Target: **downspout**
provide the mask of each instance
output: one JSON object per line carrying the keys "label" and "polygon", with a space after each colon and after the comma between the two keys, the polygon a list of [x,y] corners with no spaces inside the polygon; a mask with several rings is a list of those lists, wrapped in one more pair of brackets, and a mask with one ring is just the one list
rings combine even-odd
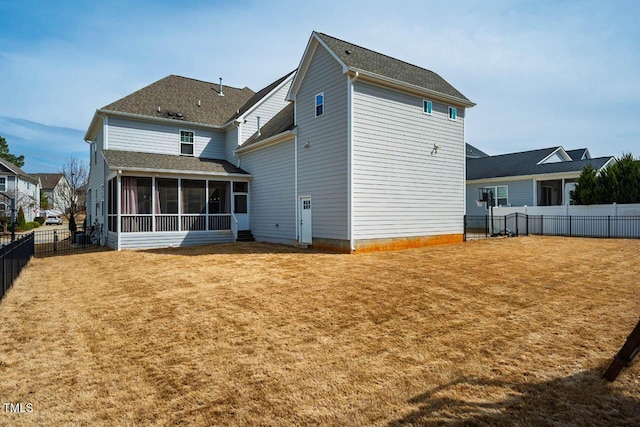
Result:
{"label": "downspout", "polygon": [[353,92],[354,84],[359,77],[359,73],[357,70],[352,78],[347,75],[348,87],[348,233],[350,249],[351,253],[355,251],[353,216],[353,210],[354,206],[353,201],[353,123]]}
{"label": "downspout", "polygon": [[117,233],[117,251],[121,251],[121,214],[122,208],[121,181],[121,177],[122,171],[119,169],[116,173],[116,183],[117,205],[117,223],[116,227]]}

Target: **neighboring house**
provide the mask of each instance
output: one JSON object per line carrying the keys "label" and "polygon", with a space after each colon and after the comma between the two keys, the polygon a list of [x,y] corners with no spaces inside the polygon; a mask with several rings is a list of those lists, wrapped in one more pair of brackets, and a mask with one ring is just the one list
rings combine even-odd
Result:
{"label": "neighboring house", "polygon": [[610,166],[615,160],[613,156],[592,158],[587,148],[567,150],[560,146],[530,151],[489,156],[467,143],[467,158],[466,211],[467,215],[486,215],[488,211],[488,203],[479,203],[481,189],[490,189],[494,195],[496,206],[550,206],[571,204],[571,193],[582,170],[586,165],[591,165],[598,171]]}
{"label": "neighboring house", "polygon": [[34,177],[39,177],[41,184],[42,192],[47,196],[49,205],[48,204],[48,209],[58,211],[62,213],[66,212],[68,202],[64,196],[69,190],[69,184],[63,173],[39,173],[37,174],[33,174]]}
{"label": "neighboring house", "polygon": [[297,69],[256,92],[171,75],[96,111],[84,139],[91,145],[91,168],[87,198],[89,223],[104,224],[106,244],[117,249],[159,247],[233,241],[244,235],[261,241],[306,245],[348,252],[417,246],[462,240],[463,230],[465,176],[464,120],[466,109],[475,105],[436,73],[314,31]]}
{"label": "neighboring house", "polygon": [[[16,208],[16,219],[19,208],[22,208],[27,222],[33,221],[35,217],[39,215],[40,207],[40,181],[38,177],[29,175],[15,165],[4,159],[0,158],[0,191],[11,198],[15,198]],[[4,197],[0,197],[0,212],[7,216],[10,216],[10,200]]]}

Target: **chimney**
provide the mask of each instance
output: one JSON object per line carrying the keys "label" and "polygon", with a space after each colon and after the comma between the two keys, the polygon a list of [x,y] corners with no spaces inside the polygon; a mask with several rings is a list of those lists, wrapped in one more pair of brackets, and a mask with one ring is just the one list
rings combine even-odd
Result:
{"label": "chimney", "polygon": [[257,116],[257,137],[260,137],[261,134],[260,129],[260,116]]}
{"label": "chimney", "polygon": [[219,80],[220,81],[219,86],[219,96],[224,96],[223,90],[222,87],[222,77],[220,77]]}

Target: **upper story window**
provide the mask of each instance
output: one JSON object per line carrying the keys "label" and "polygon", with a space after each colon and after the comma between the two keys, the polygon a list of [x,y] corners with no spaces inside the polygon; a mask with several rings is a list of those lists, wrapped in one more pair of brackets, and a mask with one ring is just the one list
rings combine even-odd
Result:
{"label": "upper story window", "polygon": [[194,131],[180,131],[180,151],[181,155],[194,156]]}
{"label": "upper story window", "polygon": [[428,100],[423,100],[423,113],[429,115],[433,114],[432,113],[432,101]]}
{"label": "upper story window", "polygon": [[316,117],[320,116],[324,114],[324,92],[321,92],[315,96],[315,115]]}
{"label": "upper story window", "polygon": [[27,180],[26,185],[27,189],[30,189],[30,182],[28,181]]}
{"label": "upper story window", "polygon": [[6,177],[0,177],[0,191],[6,191]]}
{"label": "upper story window", "polygon": [[453,121],[456,121],[457,119],[457,108],[455,107],[448,107],[449,119]]}

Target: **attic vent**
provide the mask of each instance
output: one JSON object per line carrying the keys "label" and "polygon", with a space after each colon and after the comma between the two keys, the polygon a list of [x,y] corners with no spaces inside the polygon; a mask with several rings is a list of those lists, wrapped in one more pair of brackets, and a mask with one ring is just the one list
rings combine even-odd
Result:
{"label": "attic vent", "polygon": [[169,112],[171,111],[167,112],[167,116],[170,118],[178,120],[183,120],[184,118],[183,114],[178,112]]}

